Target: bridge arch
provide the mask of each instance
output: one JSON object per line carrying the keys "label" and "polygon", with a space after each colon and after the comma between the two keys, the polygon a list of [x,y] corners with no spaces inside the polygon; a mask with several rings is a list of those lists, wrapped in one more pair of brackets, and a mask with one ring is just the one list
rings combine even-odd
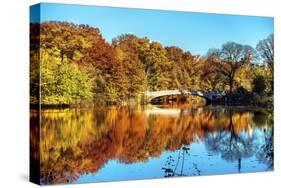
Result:
{"label": "bridge arch", "polygon": [[197,96],[202,98],[205,99],[206,103],[206,105],[210,104],[214,99],[215,98],[224,96],[221,93],[213,92],[192,91],[188,90],[163,90],[161,91],[149,91],[144,93],[144,97],[145,96],[147,101],[150,103],[154,100],[161,97],[168,96],[188,95]]}

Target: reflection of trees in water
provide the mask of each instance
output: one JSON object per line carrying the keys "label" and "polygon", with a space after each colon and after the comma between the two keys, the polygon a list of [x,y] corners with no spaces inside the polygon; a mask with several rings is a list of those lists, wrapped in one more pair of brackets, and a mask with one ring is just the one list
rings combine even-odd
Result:
{"label": "reflection of trees in water", "polygon": [[[264,163],[267,167],[266,171],[267,170],[273,170],[274,166],[274,130],[273,126],[268,128],[267,127],[263,129],[264,138],[261,141],[261,145],[257,153],[257,159],[260,161],[258,162]],[[265,124],[272,125],[273,125],[273,110],[270,111],[266,113],[268,113],[267,115],[263,114],[257,114],[255,119],[257,123],[262,122]]]}
{"label": "reflection of trees in water", "polygon": [[213,136],[209,136],[206,140],[207,149],[214,152],[215,153],[220,153],[222,158],[228,161],[237,161],[238,165],[238,172],[240,172],[241,168],[241,159],[243,158],[247,158],[252,156],[255,150],[253,146],[254,137],[249,137],[248,135],[242,134],[238,134],[235,130],[235,128],[233,122],[233,115],[231,111],[230,111],[229,115],[229,119],[228,130],[221,130],[217,132],[217,135]]}
{"label": "reflection of trees in water", "polygon": [[[42,117],[40,151],[41,179],[45,184],[72,182],[82,174],[89,173],[95,173],[106,164],[109,160],[116,159],[123,163],[131,163],[143,161],[147,161],[150,157],[159,157],[166,150],[175,151],[181,148],[180,160],[188,156],[188,150],[183,149],[196,139],[205,139],[210,133],[214,133],[220,130],[229,130],[229,119],[224,113],[218,113],[211,110],[200,110],[189,112],[183,112],[179,116],[159,115],[151,115],[148,118],[142,110],[133,110],[126,108],[110,108],[106,110],[83,109],[77,110],[73,109],[69,110],[47,110],[43,112]],[[243,130],[248,131],[253,128],[251,113],[233,113],[233,130],[236,134]],[[179,160],[176,170],[176,174],[182,174],[181,169],[185,167]],[[196,164],[193,169],[197,169]]]}
{"label": "reflection of trees in water", "polygon": [[31,110],[30,113],[30,157],[30,181],[34,182],[39,184],[38,180],[40,179],[40,151],[39,147],[40,139],[40,121],[39,114],[37,110]]}
{"label": "reflection of trees in water", "polygon": [[273,170],[274,166],[274,145],[273,128],[271,128],[268,130],[264,129],[264,132],[265,136],[262,144],[257,153],[257,159],[262,163],[266,164],[267,168],[266,170]]}
{"label": "reflection of trees in water", "polygon": [[[248,135],[251,131],[253,125],[252,118],[252,114],[248,113],[233,113],[232,110],[225,110],[223,114],[224,118],[220,118],[220,120],[215,122],[219,124],[217,124],[217,130],[213,132],[207,131],[208,132],[207,136],[203,138],[206,144],[208,150],[215,154],[221,154],[222,158],[228,161],[237,161],[238,170],[240,173],[241,167],[241,159],[251,157],[256,151],[254,144],[256,137]],[[198,168],[197,164],[193,164],[193,168],[198,173],[192,174],[183,174],[184,163],[185,153],[189,155],[187,151],[180,149],[177,160],[172,158],[172,156],[169,156],[165,165],[163,169],[165,173],[165,177],[177,176],[196,175],[200,175],[201,172]],[[177,163],[181,163],[182,166],[180,172]],[[185,146],[183,148],[189,148]]]}
{"label": "reflection of trees in water", "polygon": [[241,163],[242,159],[249,158],[257,154],[259,159],[265,163],[272,163],[273,153],[273,148],[272,146],[273,142],[272,137],[268,138],[265,135],[265,144],[261,147],[259,140],[264,138],[259,137],[260,135],[253,134],[245,131],[246,130],[241,130],[241,132],[237,132],[235,129],[236,126],[233,124],[234,118],[231,110],[229,113],[229,122],[227,130],[223,129],[219,130],[214,134],[209,134],[205,142],[207,149],[211,152],[216,154],[220,154],[222,158],[228,161],[232,162],[237,161],[238,172],[242,171],[241,170]]}

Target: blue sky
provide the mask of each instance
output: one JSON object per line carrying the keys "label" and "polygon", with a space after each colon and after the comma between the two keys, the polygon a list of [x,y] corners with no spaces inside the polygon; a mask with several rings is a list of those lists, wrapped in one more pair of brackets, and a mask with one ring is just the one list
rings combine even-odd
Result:
{"label": "blue sky", "polygon": [[127,33],[131,33],[141,37],[145,36],[153,40],[161,42],[165,46],[173,45],[196,54],[205,55],[210,48],[219,48],[224,43],[228,41],[232,41],[244,44],[248,44],[255,47],[259,40],[266,38],[269,34],[274,32],[273,18],[269,17],[247,16],[237,16],[217,14],[194,13],[188,12],[167,11],[138,9],[118,8],[91,6],[72,5],[62,4],[44,3],[40,5],[41,17],[36,12],[36,8],[31,8],[31,15],[30,13],[31,22],[62,21],[72,22],[78,24],[87,24],[99,28],[104,38],[111,43],[111,39],[121,34]]}

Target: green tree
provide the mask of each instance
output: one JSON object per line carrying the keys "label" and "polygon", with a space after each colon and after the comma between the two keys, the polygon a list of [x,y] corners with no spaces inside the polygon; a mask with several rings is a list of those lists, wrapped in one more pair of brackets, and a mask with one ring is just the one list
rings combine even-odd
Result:
{"label": "green tree", "polygon": [[41,67],[41,100],[42,104],[73,104],[85,102],[90,102],[92,99],[92,80],[87,71],[77,65],[74,64],[60,63],[60,61],[56,61],[50,57],[42,57],[41,64],[40,69]]}

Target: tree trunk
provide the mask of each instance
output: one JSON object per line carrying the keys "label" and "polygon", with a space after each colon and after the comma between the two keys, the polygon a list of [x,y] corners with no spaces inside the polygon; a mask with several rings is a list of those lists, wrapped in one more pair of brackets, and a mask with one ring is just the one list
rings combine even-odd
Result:
{"label": "tree trunk", "polygon": [[230,86],[230,93],[232,96],[233,90],[233,78],[230,78],[229,84]]}

